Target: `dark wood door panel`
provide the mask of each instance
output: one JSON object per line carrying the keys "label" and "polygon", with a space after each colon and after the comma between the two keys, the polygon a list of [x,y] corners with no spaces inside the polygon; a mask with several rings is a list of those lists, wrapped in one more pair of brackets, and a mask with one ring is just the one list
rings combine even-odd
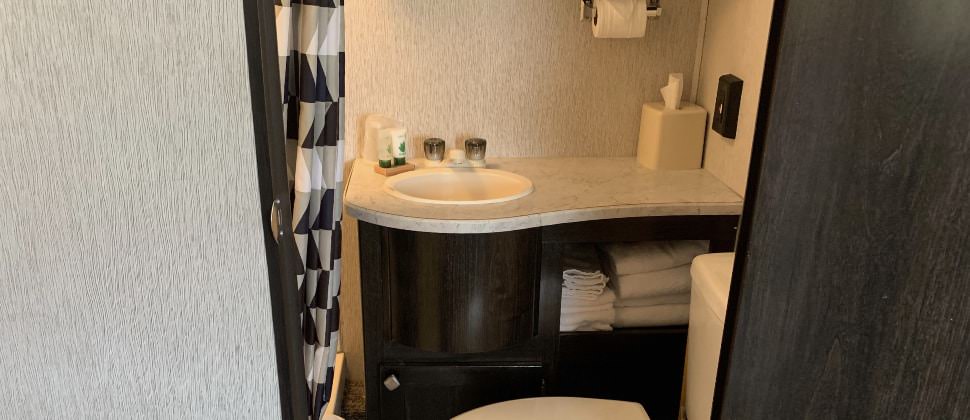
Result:
{"label": "dark wood door panel", "polygon": [[485,234],[442,234],[386,229],[384,249],[388,250],[389,262],[387,319],[390,325],[390,340],[421,350],[452,353],[476,353],[494,351],[525,342],[535,335],[539,250],[539,233],[537,229]]}
{"label": "dark wood door panel", "polygon": [[851,2],[811,2],[777,1],[747,197],[742,222],[714,412],[722,419],[970,419],[970,262],[970,164],[970,24],[970,3],[964,0],[946,0],[929,3],[894,0],[859,0]]}

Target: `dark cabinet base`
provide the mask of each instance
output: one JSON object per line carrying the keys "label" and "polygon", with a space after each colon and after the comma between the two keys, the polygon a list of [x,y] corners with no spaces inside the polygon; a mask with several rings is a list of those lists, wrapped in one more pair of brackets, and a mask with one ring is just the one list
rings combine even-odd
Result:
{"label": "dark cabinet base", "polygon": [[[513,399],[542,396],[569,396],[624,400],[642,403],[654,420],[676,419],[679,410],[686,341],[686,327],[619,330],[609,333],[558,333],[564,247],[571,243],[690,239],[711,240],[712,250],[725,251],[733,246],[737,216],[670,216],[591,221],[494,234],[434,234],[403,231],[359,222],[364,333],[366,402],[369,419],[445,419],[481,406]],[[382,383],[392,373],[402,385],[391,392]]]}
{"label": "dark cabinet base", "polygon": [[448,365],[404,366],[384,365],[381,369],[383,379],[393,374],[400,383],[400,387],[392,391],[382,386],[381,393],[381,419],[436,420],[445,420],[472,409],[498,402],[542,395],[543,375],[541,365]]}

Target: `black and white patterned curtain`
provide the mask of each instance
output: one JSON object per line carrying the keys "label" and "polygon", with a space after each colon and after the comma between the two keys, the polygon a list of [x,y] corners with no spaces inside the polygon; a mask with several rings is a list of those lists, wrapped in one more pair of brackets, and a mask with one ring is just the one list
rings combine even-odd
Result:
{"label": "black and white patterned curtain", "polygon": [[305,274],[298,277],[297,282],[304,304],[299,310],[303,327],[305,364],[310,419],[318,420],[330,401],[335,357],[339,343],[339,300],[341,268],[341,219],[343,180],[344,112],[344,34],[343,1],[325,0],[276,0],[276,21],[287,147],[288,169],[292,185],[293,231],[305,265]]}

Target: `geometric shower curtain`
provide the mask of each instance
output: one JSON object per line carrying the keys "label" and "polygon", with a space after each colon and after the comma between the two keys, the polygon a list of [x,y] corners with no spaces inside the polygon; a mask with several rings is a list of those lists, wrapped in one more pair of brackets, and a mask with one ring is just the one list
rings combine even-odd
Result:
{"label": "geometric shower curtain", "polygon": [[299,310],[303,331],[308,407],[311,420],[317,420],[328,405],[334,371],[334,361],[339,343],[339,310],[341,239],[341,217],[343,182],[344,109],[344,34],[343,1],[325,0],[276,0],[276,24],[286,138],[287,162],[291,185],[294,235],[303,260],[305,273],[296,279],[303,304]]}

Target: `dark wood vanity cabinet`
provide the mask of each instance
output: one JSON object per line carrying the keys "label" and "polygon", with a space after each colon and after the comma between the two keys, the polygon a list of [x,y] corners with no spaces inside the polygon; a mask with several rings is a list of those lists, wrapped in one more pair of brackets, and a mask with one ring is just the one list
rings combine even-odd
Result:
{"label": "dark wood vanity cabinet", "polygon": [[[685,327],[618,330],[614,333],[559,333],[562,250],[570,244],[646,240],[710,239],[712,252],[732,250],[737,216],[721,216],[672,216],[601,220],[485,234],[445,234],[408,231],[359,222],[367,410],[369,419],[445,419],[484,405],[512,399],[556,395],[618,399],[640,402],[655,420],[675,419],[678,409],[687,332]],[[383,382],[393,375],[400,387],[386,387]]]}

